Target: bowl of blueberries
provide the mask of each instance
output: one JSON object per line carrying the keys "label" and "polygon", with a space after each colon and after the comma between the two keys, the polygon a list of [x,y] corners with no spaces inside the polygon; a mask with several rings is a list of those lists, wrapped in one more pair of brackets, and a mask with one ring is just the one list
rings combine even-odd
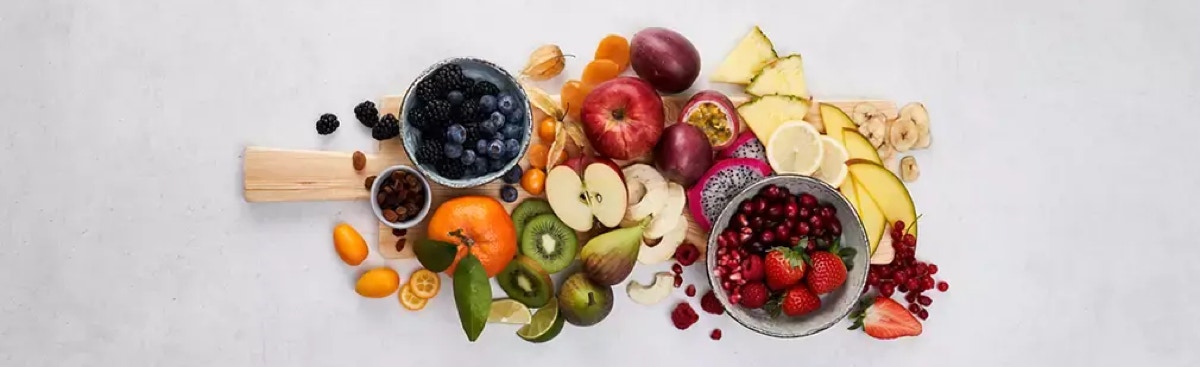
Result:
{"label": "bowl of blueberries", "polygon": [[518,164],[521,155],[529,145],[532,132],[531,109],[526,93],[520,84],[510,73],[488,61],[472,58],[451,58],[440,61],[423,72],[410,86],[403,101],[400,134],[407,155],[421,173],[436,183],[452,188],[466,188],[479,186],[499,178]]}

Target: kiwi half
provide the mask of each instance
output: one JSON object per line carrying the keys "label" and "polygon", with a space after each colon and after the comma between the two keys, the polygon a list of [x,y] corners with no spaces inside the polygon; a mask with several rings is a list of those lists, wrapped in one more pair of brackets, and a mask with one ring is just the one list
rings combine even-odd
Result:
{"label": "kiwi half", "polygon": [[552,209],[547,200],[531,198],[523,201],[514,209],[511,215],[516,231],[517,238],[520,239],[523,229],[530,219],[538,215],[544,214],[553,213]]}
{"label": "kiwi half", "polygon": [[542,214],[529,219],[519,239],[519,248],[521,253],[537,262],[549,273],[556,273],[566,268],[576,257],[579,248],[575,231],[568,226],[553,214]]}
{"label": "kiwi half", "polygon": [[545,306],[553,296],[553,284],[549,275],[536,261],[524,256],[517,256],[496,276],[497,282],[509,297],[531,308],[539,308]]}

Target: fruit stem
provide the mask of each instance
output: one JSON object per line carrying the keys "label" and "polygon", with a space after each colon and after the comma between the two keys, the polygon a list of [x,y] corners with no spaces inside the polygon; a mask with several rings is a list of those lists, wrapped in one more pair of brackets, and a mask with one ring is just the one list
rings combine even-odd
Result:
{"label": "fruit stem", "polygon": [[588,294],[588,306],[592,306],[596,304],[594,296],[594,293],[590,292]]}
{"label": "fruit stem", "polygon": [[618,120],[619,121],[624,119],[626,113],[625,112],[624,108],[617,108],[619,109],[615,109],[611,112],[611,116],[612,116],[614,120]]}
{"label": "fruit stem", "polygon": [[462,231],[462,229],[456,229],[453,231],[449,232],[449,235],[459,238],[462,243],[466,246],[470,247],[474,245],[474,241],[465,235]]}

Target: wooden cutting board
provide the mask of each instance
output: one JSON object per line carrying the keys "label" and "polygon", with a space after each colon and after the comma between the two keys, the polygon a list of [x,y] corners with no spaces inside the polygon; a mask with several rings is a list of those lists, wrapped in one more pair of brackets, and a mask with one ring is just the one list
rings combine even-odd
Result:
{"label": "wooden cutting board", "polygon": [[[370,211],[369,192],[364,183],[367,177],[375,175],[387,167],[400,164],[414,166],[405,153],[400,139],[390,139],[379,143],[377,152],[371,153],[366,152],[367,164],[363,171],[354,171],[352,164],[352,152],[289,150],[251,146],[246,148],[243,156],[244,174],[244,197],[247,202],[347,201],[362,201],[363,211]],[[431,182],[432,207],[436,209],[441,203],[450,198],[467,195],[480,195],[498,197],[503,183],[499,180],[478,187],[466,189],[453,189]],[[399,238],[387,227],[379,223],[378,251],[386,259],[404,259],[414,257],[411,245],[398,250],[397,242]],[[896,103],[888,101],[835,101],[830,103],[849,113],[857,104],[870,103],[891,119],[897,116]],[[687,240],[704,250],[708,234],[697,226],[685,208],[685,214],[690,224]],[[403,96],[384,96],[377,104],[381,114],[391,113],[399,117]],[[668,122],[674,122],[685,101],[685,97],[672,96],[663,98]],[[823,130],[816,102],[805,119]],[[406,239],[416,239],[424,237],[425,224],[407,230]],[[503,203],[509,211],[530,195],[519,188],[519,199],[513,203]],[[546,117],[535,108],[534,123]],[[739,105],[748,99],[744,97],[733,97],[733,102]],[[521,167],[529,168],[528,159],[522,158]],[[534,134],[534,142],[541,140]]]}

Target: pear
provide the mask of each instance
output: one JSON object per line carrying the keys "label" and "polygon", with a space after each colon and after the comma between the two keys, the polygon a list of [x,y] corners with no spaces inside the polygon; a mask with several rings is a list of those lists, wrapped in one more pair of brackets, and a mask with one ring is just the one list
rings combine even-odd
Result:
{"label": "pear", "polygon": [[581,252],[582,265],[584,272],[591,281],[601,286],[611,286],[617,284],[626,279],[631,272],[637,259],[644,231],[649,221],[645,219],[635,226],[613,230],[593,238],[586,243]]}

